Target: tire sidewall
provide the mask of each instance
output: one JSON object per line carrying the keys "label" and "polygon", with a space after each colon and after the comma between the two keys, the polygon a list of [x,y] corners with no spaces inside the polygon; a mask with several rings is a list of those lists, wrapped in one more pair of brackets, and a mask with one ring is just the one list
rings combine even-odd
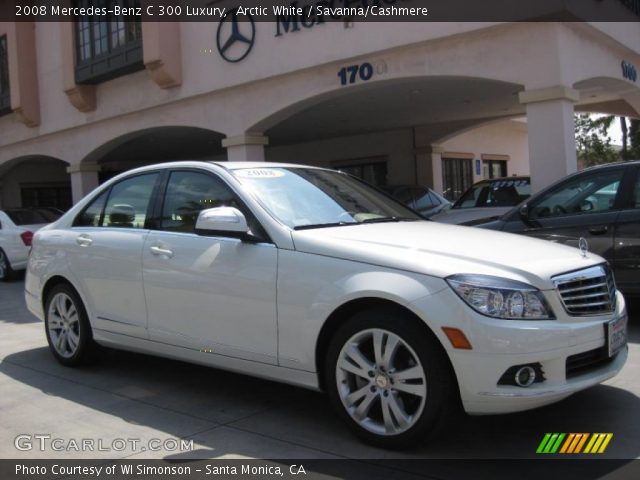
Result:
{"label": "tire sidewall", "polygon": [[10,280],[12,277],[13,272],[7,255],[1,247],[0,249],[0,262],[4,262],[5,272],[4,277],[0,278],[0,282]]}
{"label": "tire sidewall", "polygon": [[[45,329],[47,341],[51,351],[55,358],[62,364],[68,366],[76,366],[85,363],[90,357],[94,345],[91,328],[89,323],[87,314],[82,301],[76,291],[70,285],[62,284],[54,287],[48,294],[45,305]],[[51,303],[54,297],[60,293],[65,293],[72,301],[78,314],[79,320],[79,337],[78,348],[72,357],[64,357],[59,354],[54,347],[50,336],[49,325],[49,312]]]}
{"label": "tire sidewall", "polygon": [[[332,404],[340,416],[354,433],[365,441],[376,446],[389,449],[406,449],[430,439],[437,434],[449,418],[450,408],[454,403],[454,387],[450,366],[443,348],[434,334],[416,324],[416,319],[403,312],[392,309],[378,309],[360,312],[354,315],[337,330],[329,346],[324,365],[325,387]],[[413,349],[422,364],[427,384],[427,395],[425,405],[418,421],[408,430],[397,435],[389,436],[377,435],[361,427],[349,414],[343,404],[339,394],[336,379],[336,365],[341,351],[345,343],[358,332],[374,328],[378,328],[390,331],[399,336]]]}

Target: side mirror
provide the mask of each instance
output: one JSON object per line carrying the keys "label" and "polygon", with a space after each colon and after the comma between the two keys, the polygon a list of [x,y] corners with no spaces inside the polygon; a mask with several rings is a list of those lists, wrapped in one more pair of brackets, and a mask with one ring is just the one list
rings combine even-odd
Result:
{"label": "side mirror", "polygon": [[200,211],[196,223],[195,229],[212,232],[244,234],[249,233],[249,228],[245,217],[241,211],[233,207],[218,207],[207,209]]}
{"label": "side mirror", "polygon": [[522,205],[519,210],[519,213],[522,218],[526,220],[529,218],[529,212],[530,214],[528,203],[527,205],[526,203]]}

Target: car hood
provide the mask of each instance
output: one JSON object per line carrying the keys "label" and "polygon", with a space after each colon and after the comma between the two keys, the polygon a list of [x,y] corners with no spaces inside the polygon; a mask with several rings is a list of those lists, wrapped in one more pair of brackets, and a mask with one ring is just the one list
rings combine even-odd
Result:
{"label": "car hood", "polygon": [[345,259],[414,272],[443,278],[453,274],[483,274],[503,277],[525,282],[544,290],[554,288],[551,277],[558,274],[580,269],[605,262],[600,256],[589,253],[584,258],[578,249],[541,240],[503,232],[423,221],[354,225],[294,231],[292,235],[296,251]]}
{"label": "car hood", "polygon": [[513,207],[479,207],[477,208],[449,209],[431,217],[432,220],[443,223],[454,224],[459,224],[475,220],[481,219],[496,218],[501,216]]}

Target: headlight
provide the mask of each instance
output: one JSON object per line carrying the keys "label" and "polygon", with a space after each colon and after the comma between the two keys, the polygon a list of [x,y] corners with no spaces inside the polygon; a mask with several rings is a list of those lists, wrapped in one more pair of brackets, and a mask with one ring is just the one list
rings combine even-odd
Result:
{"label": "headlight", "polygon": [[534,287],[525,283],[493,276],[460,274],[447,277],[446,281],[453,289],[471,308],[484,315],[495,318],[525,320],[533,320],[554,319],[554,315],[541,292]]}

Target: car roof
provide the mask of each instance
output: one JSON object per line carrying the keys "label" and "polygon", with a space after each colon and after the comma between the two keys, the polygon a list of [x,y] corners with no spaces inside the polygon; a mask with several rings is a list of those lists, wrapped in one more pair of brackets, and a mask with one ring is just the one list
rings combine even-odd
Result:
{"label": "car roof", "polygon": [[237,161],[239,162],[217,161],[189,160],[176,161],[159,163],[135,168],[122,173],[113,178],[120,178],[132,174],[155,170],[161,168],[182,168],[207,167],[216,166],[224,169],[228,171],[250,168],[302,168],[324,170],[337,171],[319,167],[300,164],[269,162],[251,162]]}
{"label": "car roof", "polygon": [[394,184],[390,185],[384,185],[379,188],[387,189],[408,188],[421,188],[430,190],[434,190],[431,188],[423,185],[415,184]]}
{"label": "car roof", "polygon": [[623,160],[623,161],[601,164],[588,167],[581,171],[590,171],[600,169],[612,168],[615,167],[629,165],[640,165],[640,160]]}
{"label": "car roof", "polygon": [[487,182],[502,181],[511,180],[530,180],[531,177],[528,175],[520,175],[518,176],[513,176],[499,177],[487,179],[479,180],[476,184],[478,183]]}

